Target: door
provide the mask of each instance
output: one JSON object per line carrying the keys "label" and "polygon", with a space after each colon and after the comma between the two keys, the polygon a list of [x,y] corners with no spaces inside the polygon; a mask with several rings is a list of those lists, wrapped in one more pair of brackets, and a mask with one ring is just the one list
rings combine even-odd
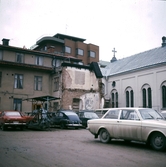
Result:
{"label": "door", "polygon": [[125,109],[121,111],[121,113],[120,117],[118,121],[118,133],[117,131],[119,138],[120,138],[128,140],[139,140],[137,141],[141,140],[142,137],[141,132],[141,121],[136,111],[134,110]]}

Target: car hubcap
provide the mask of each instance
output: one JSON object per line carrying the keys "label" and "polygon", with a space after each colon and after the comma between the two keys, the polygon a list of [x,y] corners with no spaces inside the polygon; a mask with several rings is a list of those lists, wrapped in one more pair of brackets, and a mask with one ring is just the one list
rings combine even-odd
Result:
{"label": "car hubcap", "polygon": [[105,139],[107,139],[108,135],[107,132],[103,132],[102,134],[102,138]]}
{"label": "car hubcap", "polygon": [[161,145],[162,147],[163,143],[162,137],[156,137],[154,142],[156,146],[160,147]]}

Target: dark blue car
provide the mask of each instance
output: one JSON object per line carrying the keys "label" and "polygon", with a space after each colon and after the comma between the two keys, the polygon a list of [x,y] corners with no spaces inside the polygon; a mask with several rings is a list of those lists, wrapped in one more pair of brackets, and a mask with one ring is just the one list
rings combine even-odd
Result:
{"label": "dark blue car", "polygon": [[74,127],[76,129],[80,128],[81,126],[82,128],[82,122],[79,118],[78,116],[74,111],[70,110],[60,110],[62,111],[58,111],[55,116],[55,117],[52,118],[52,121],[53,125],[58,126],[60,126],[61,130],[62,129],[70,127]]}

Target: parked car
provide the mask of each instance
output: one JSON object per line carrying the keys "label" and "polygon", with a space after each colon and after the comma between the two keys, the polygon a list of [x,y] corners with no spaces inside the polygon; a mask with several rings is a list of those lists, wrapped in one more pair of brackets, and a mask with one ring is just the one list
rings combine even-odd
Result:
{"label": "parked car", "polygon": [[21,115],[22,114],[18,111],[2,111],[0,114],[0,125],[3,131],[4,130],[5,130],[10,127],[15,128],[19,127],[20,129],[24,129],[26,126],[27,118]]}
{"label": "parked car", "polygon": [[162,116],[166,119],[166,111],[161,111]]}
{"label": "parked car", "polygon": [[166,146],[166,121],[162,115],[156,111],[152,109],[148,108],[113,108],[108,110],[104,116],[100,119],[88,120],[88,128],[87,128],[97,139],[99,135],[99,137],[101,142],[106,143],[107,143],[112,139],[123,139],[126,141],[137,141],[144,142],[151,146],[153,149],[161,151],[165,150]]}
{"label": "parked car", "polygon": [[87,121],[91,119],[99,119],[98,115],[95,113],[93,112],[95,111],[82,110],[77,113],[79,117],[82,122],[83,127],[87,127]]}
{"label": "parked car", "polygon": [[60,110],[62,111],[58,111],[55,116],[56,117],[53,117],[51,121],[54,124],[52,125],[60,126],[61,129],[67,128],[69,127],[73,127],[77,129],[81,127],[82,127],[82,122],[79,118],[78,116],[74,111],[70,110]]}
{"label": "parked car", "polygon": [[100,118],[111,108],[101,108],[103,109],[97,109],[93,111],[98,115],[99,119]]}

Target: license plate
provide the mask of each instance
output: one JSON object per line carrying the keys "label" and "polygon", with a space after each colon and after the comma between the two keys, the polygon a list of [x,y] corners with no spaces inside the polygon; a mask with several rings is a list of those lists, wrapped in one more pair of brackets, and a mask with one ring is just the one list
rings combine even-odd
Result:
{"label": "license plate", "polygon": [[20,123],[17,121],[12,122],[15,124],[16,124]]}

